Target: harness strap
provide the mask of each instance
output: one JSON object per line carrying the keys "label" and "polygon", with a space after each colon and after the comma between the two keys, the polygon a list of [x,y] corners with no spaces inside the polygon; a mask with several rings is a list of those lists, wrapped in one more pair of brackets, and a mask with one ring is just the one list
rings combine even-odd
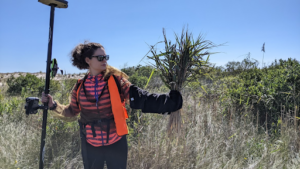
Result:
{"label": "harness strap", "polygon": [[96,137],[95,128],[94,127],[94,123],[92,123],[91,126],[93,137]]}
{"label": "harness strap", "polygon": [[81,107],[79,103],[79,96],[80,90],[82,86],[82,84],[84,88],[84,83],[88,76],[89,75],[85,75],[85,76],[82,81],[80,78],[77,83],[76,99],[76,103],[78,106],[80,111],[81,111]]}
{"label": "harness strap", "polygon": [[109,118],[111,119],[105,118],[95,121],[82,124],[85,126],[88,124],[91,126],[91,130],[92,130],[93,137],[96,137],[95,127],[93,127],[97,124],[100,124],[101,132],[102,130],[102,122],[106,122],[107,124],[107,138],[106,143],[110,142],[109,141],[110,127],[110,121],[114,119],[115,118]]}

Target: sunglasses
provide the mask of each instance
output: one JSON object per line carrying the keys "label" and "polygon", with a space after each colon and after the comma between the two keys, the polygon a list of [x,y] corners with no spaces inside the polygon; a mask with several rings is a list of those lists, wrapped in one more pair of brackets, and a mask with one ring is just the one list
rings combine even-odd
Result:
{"label": "sunglasses", "polygon": [[103,61],[105,58],[105,60],[109,60],[109,55],[99,55],[97,56],[91,56],[91,58],[94,57],[96,57],[98,61]]}

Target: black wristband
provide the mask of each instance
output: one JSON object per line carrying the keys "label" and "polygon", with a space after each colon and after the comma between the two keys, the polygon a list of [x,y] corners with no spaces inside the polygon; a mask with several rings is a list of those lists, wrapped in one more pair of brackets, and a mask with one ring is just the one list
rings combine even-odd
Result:
{"label": "black wristband", "polygon": [[57,102],[56,104],[55,100],[53,106],[48,109],[52,110],[55,110],[57,106]]}

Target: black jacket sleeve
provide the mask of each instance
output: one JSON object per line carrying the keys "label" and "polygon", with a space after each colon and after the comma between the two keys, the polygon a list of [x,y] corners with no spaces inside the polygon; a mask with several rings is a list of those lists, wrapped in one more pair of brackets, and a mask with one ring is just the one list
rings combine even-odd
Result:
{"label": "black jacket sleeve", "polygon": [[169,94],[159,94],[153,93],[151,94],[146,91],[139,88],[137,86],[131,85],[130,88],[129,92],[130,106],[132,109],[142,109],[142,112],[147,113],[163,113],[168,112],[169,114],[174,111],[181,109],[183,101],[181,93],[179,91],[173,90],[170,91]]}

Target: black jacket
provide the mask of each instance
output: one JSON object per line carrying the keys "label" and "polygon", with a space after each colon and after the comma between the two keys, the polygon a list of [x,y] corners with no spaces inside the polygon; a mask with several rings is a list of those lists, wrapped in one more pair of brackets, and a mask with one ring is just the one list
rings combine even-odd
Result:
{"label": "black jacket", "polygon": [[131,85],[130,88],[129,92],[130,106],[132,109],[140,109],[145,113],[163,113],[168,112],[170,115],[170,113],[175,111],[181,109],[183,101],[181,93],[179,91],[173,90],[170,91],[169,94],[159,94],[153,93],[151,94],[144,90],[137,87],[138,86]]}

